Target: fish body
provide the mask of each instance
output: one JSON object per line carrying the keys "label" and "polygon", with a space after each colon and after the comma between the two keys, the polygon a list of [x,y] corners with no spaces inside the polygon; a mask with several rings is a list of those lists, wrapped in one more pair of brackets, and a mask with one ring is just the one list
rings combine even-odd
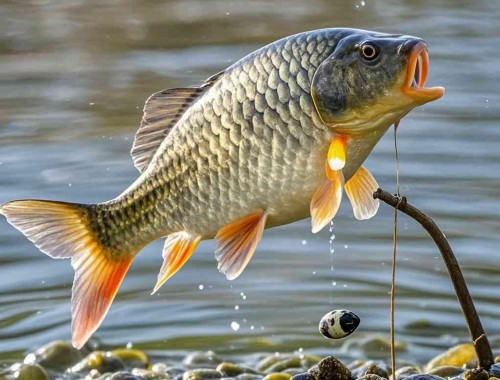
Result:
{"label": "fish body", "polygon": [[383,34],[352,29],[323,29],[287,37],[259,49],[197,87],[165,90],[154,94],[146,102],[143,119],[131,152],[136,166],[142,174],[131,186],[113,200],[96,205],[83,205],[46,201],[23,200],[6,203],[0,210],[11,224],[22,232],[50,257],[71,258],[76,273],[73,288],[73,344],[80,348],[102,321],[135,255],[151,241],[166,236],[163,252],[164,262],[159,275],[155,291],[187,261],[201,240],[216,238],[218,269],[230,279],[236,278],[248,264],[265,229],[312,216],[313,232],[318,231],[334,217],[345,189],[358,219],[365,219],[374,215],[378,206],[371,196],[377,183],[362,164],[386,130],[416,106],[440,97],[444,90],[424,88],[428,67],[426,45],[416,37]]}

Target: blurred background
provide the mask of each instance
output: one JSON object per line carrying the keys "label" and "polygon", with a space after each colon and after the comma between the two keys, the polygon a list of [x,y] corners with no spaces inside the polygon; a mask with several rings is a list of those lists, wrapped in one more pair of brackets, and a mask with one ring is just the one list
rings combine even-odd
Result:
{"label": "blurred background", "polygon": [[[412,111],[402,122],[398,132],[402,191],[413,203],[433,216],[451,241],[463,269],[484,324],[493,341],[500,332],[500,269],[499,254],[500,236],[500,114],[498,82],[500,74],[500,2],[488,0],[277,0],[273,1],[201,0],[154,1],[126,0],[75,1],[37,0],[13,1],[3,0],[0,5],[0,203],[17,198],[39,198],[93,203],[110,199],[127,187],[138,175],[128,153],[140,122],[144,101],[151,93],[170,87],[195,85],[259,47],[291,33],[326,27],[353,27],[421,36],[428,42],[431,59],[429,85],[444,85],[448,91],[443,99]],[[149,296],[161,264],[161,241],[149,245],[137,258],[97,336],[111,346],[131,343],[136,347],[168,352],[209,348],[230,356],[259,351],[305,351],[358,357],[364,341],[376,334],[388,335],[393,209],[382,205],[376,218],[361,223],[353,218],[349,203],[344,202],[331,232],[327,229],[313,237],[308,220],[267,231],[253,260],[241,277],[231,283],[217,272],[212,242],[204,242],[187,265],[154,296]],[[73,273],[68,261],[50,260],[0,217],[0,358],[9,358],[54,339],[70,339],[70,292]],[[467,338],[467,330],[441,257],[424,231],[411,220],[401,216],[397,281],[397,339],[407,346],[400,356],[424,361],[446,347]],[[325,313],[336,308],[349,308],[361,316],[361,327],[345,342],[329,342],[319,335],[317,325]],[[377,146],[366,164],[385,190],[395,191],[395,164],[392,131]]]}

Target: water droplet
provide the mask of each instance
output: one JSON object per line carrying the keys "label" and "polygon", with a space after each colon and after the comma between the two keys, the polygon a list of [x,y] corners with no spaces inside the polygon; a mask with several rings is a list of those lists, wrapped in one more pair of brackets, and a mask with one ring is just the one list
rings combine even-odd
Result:
{"label": "water droplet", "polygon": [[348,245],[346,243],[344,246],[345,249],[348,249]]}
{"label": "water droplet", "polygon": [[306,245],[307,243],[307,241],[306,240],[302,240],[302,245]]}
{"label": "water droplet", "polygon": [[199,290],[203,290],[204,288],[204,286],[205,285],[201,284],[198,286]]}
{"label": "water droplet", "polygon": [[71,187],[72,187],[72,183],[68,183],[68,186]]}
{"label": "water droplet", "polygon": [[239,310],[239,305],[235,305],[234,308],[235,310]]}
{"label": "water droplet", "polygon": [[128,349],[132,349],[133,347],[133,343],[132,342],[128,342],[126,345],[127,350]]}
{"label": "water droplet", "polygon": [[250,327],[251,330],[254,330],[255,328],[252,324]]}
{"label": "water droplet", "polygon": [[238,331],[240,327],[239,323],[235,321],[232,321],[231,323],[231,327],[234,331]]}
{"label": "water droplet", "polygon": [[332,285],[334,288],[337,284],[337,282],[336,281],[332,281]]}

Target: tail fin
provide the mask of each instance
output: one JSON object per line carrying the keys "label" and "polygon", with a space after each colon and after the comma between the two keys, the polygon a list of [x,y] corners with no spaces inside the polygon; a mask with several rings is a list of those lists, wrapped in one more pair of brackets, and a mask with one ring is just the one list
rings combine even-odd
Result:
{"label": "tail fin", "polygon": [[73,334],[72,343],[77,348],[81,348],[101,323],[105,316],[132,261],[134,254],[121,255],[111,252],[99,242],[91,229],[92,214],[90,207],[86,205],[36,200],[20,200],[7,203],[0,207],[0,213],[6,217],[8,222],[20,231],[43,252],[53,258],[70,258],[75,274],[72,292],[72,326]]}

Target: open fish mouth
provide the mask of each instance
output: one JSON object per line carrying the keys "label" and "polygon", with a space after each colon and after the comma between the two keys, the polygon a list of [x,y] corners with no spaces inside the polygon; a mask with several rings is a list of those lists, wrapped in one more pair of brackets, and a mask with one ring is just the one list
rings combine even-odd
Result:
{"label": "open fish mouth", "polygon": [[408,62],[406,78],[402,88],[403,93],[417,101],[426,103],[437,99],[443,96],[445,91],[444,87],[425,87],[429,70],[429,56],[427,50],[427,45],[423,42],[418,42],[412,49],[410,53],[410,57]]}

